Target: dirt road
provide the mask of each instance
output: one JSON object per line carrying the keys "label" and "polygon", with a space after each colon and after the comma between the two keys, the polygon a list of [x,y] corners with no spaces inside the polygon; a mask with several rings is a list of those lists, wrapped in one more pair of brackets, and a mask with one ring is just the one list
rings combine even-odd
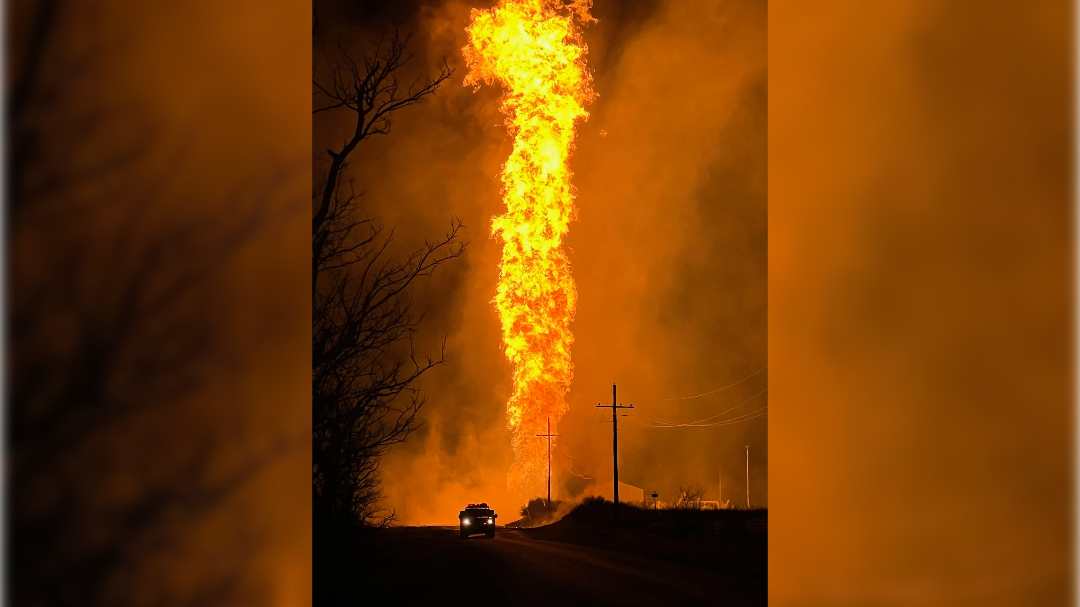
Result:
{"label": "dirt road", "polygon": [[[714,544],[702,548],[702,558],[690,558],[691,564],[649,554],[647,546],[628,546],[628,551],[541,539],[529,530],[500,529],[494,539],[477,536],[460,540],[456,527],[407,527],[388,531],[382,543],[382,552],[374,567],[375,592],[387,600],[397,600],[405,604],[551,605],[761,605],[767,602],[764,545]],[[694,551],[695,539],[687,540],[687,551]],[[630,538],[630,542],[647,543],[649,538]],[[716,558],[718,550],[730,552]]]}

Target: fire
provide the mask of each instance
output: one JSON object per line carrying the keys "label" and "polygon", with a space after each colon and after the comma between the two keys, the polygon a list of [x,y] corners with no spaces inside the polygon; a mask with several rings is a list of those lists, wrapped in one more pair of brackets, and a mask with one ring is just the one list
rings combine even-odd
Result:
{"label": "fire", "polygon": [[463,50],[469,69],[465,85],[501,83],[504,91],[501,107],[514,147],[501,172],[506,213],[493,219],[492,232],[503,244],[500,272],[494,303],[501,321],[504,351],[513,368],[513,392],[507,404],[508,427],[514,431],[512,441],[516,460],[508,476],[508,485],[530,490],[547,475],[546,442],[535,435],[544,432],[549,417],[554,429],[568,408],[564,398],[573,377],[570,349],[573,339],[570,328],[575,313],[577,293],[562,242],[576,216],[568,159],[573,147],[576,123],[589,117],[583,106],[595,97],[585,62],[586,47],[580,39],[580,25],[591,21],[591,0],[500,0],[492,10],[472,10],[472,23],[467,29],[469,43]]}

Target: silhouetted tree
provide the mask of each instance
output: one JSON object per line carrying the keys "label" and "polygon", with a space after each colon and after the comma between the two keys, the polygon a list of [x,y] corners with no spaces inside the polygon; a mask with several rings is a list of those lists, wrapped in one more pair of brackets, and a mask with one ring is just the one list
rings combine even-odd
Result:
{"label": "silhouetted tree", "polygon": [[398,259],[387,252],[393,237],[357,207],[359,196],[346,172],[358,146],[373,135],[390,133],[394,113],[435,93],[452,72],[445,64],[436,75],[403,82],[403,69],[412,57],[408,51],[409,38],[394,31],[387,32],[354,57],[341,45],[321,55],[313,74],[313,113],[333,112],[346,113],[354,123],[341,145],[320,158],[326,168],[313,187],[312,246],[312,313],[313,319],[312,392],[313,523],[316,530],[316,553],[320,552],[319,538],[356,524],[388,524],[393,513],[379,515],[379,460],[389,447],[404,440],[417,426],[416,415],[424,400],[414,384],[421,375],[444,361],[445,343],[438,356],[417,356],[411,342],[422,315],[413,314],[410,292],[416,280],[464,252],[460,221],[453,219],[447,233]]}
{"label": "silhouetted tree", "polygon": [[[6,88],[8,265],[6,369],[7,602],[19,605],[208,605],[232,601],[256,538],[222,531],[212,557],[184,542],[201,523],[282,450],[276,443],[260,454],[236,448],[235,427],[221,423],[228,413],[208,411],[206,385],[238,358],[223,329],[229,318],[224,275],[236,253],[267,225],[267,202],[278,182],[243,185],[248,194],[229,199],[237,213],[193,211],[190,199],[170,195],[172,165],[152,175],[145,158],[164,148],[154,124],[137,108],[109,105],[96,96],[96,80],[114,68],[105,49],[111,43],[76,27],[83,8],[61,0],[45,0],[13,6],[8,31],[16,33],[8,49],[9,82]],[[230,194],[214,191],[214,202]]]}

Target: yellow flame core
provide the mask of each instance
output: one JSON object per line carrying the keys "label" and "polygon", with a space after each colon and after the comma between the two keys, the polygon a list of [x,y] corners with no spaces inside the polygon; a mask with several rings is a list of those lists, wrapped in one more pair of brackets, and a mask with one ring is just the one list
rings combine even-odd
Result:
{"label": "yellow flame core", "polygon": [[573,339],[569,326],[575,314],[577,294],[562,241],[576,215],[568,159],[573,146],[576,122],[589,117],[583,106],[594,97],[584,58],[588,48],[582,43],[577,24],[592,21],[589,11],[592,0],[580,0],[566,5],[562,0],[501,0],[490,10],[472,10],[472,23],[467,29],[469,43],[463,50],[469,69],[465,85],[502,83],[504,91],[501,109],[506,116],[506,126],[514,140],[512,153],[501,170],[506,213],[493,219],[492,234],[503,242],[500,272],[494,303],[501,320],[505,354],[513,366],[513,393],[506,406],[516,460],[508,475],[508,485],[530,490],[547,477],[547,441],[535,435],[546,431],[549,417],[554,431],[568,408],[564,398],[573,377],[570,349]]}

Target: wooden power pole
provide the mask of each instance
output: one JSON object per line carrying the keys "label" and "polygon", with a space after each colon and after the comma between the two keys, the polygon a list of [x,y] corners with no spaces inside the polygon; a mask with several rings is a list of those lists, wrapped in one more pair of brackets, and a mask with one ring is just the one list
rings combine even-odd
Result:
{"label": "wooden power pole", "polygon": [[746,449],[746,489],[747,505],[747,509],[750,509],[750,497],[749,478],[748,457],[748,453],[749,447],[747,444]]}
{"label": "wooden power pole", "polygon": [[537,436],[547,438],[548,446],[548,467],[547,490],[547,503],[550,508],[551,501],[551,440],[559,435],[551,433],[550,422],[550,416],[547,421],[547,434],[537,434]]}
{"label": "wooden power pole", "polygon": [[617,409],[633,409],[633,404],[626,406],[617,404],[616,389],[616,384],[613,383],[613,396],[612,405],[604,405],[598,404],[596,408],[612,408],[613,436],[613,460],[614,462],[613,493],[616,517],[618,516],[619,493],[618,460],[618,447],[617,440],[618,436],[617,429]]}

